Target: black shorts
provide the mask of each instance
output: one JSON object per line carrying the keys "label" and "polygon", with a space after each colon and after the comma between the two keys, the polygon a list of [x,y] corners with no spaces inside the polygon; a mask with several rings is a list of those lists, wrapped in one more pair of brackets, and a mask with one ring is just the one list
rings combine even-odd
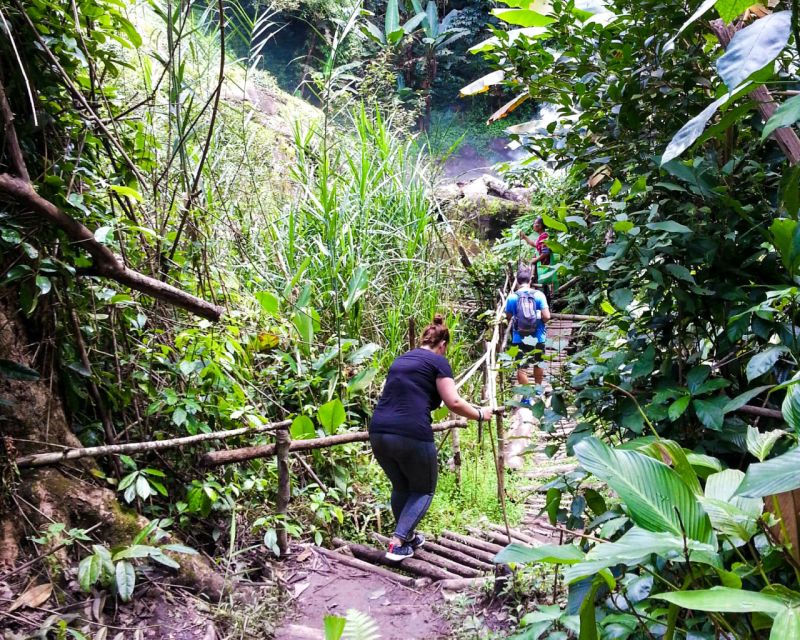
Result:
{"label": "black shorts", "polygon": [[523,342],[512,345],[519,348],[513,359],[520,369],[532,362],[535,366],[539,364],[543,361],[546,343],[542,342],[532,345]]}

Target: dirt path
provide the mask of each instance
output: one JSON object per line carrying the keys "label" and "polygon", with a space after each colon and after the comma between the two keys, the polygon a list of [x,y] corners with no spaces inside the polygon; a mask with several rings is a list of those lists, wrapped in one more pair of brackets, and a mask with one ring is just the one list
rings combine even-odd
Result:
{"label": "dirt path", "polygon": [[438,639],[450,637],[449,625],[438,610],[443,600],[440,590],[433,586],[416,589],[403,586],[390,579],[346,565],[314,551],[312,546],[298,546],[286,564],[282,578],[293,592],[287,613],[275,636],[276,640],[323,640],[324,616],[329,614],[344,616],[351,608],[369,615],[377,624],[382,640]]}

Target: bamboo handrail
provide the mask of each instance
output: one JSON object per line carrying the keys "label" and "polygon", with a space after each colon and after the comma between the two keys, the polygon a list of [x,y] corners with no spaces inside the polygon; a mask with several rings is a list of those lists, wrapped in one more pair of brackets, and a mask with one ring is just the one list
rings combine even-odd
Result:
{"label": "bamboo handrail", "polygon": [[[245,461],[275,455],[276,451],[276,444],[269,444],[242,448],[209,452],[200,458],[201,465],[208,466],[215,466]],[[293,440],[288,448],[289,452],[300,451],[306,451],[357,442],[369,441],[369,431],[355,431],[325,437],[305,440]],[[468,425],[465,419],[458,419],[443,422],[432,425],[432,431],[438,432],[456,428],[464,428]]]}
{"label": "bamboo handrail", "polygon": [[80,448],[70,448],[57,452],[34,454],[18,458],[15,462],[18,468],[26,468],[43,466],[88,457],[96,457],[112,454],[125,454],[146,451],[154,451],[178,447],[205,441],[225,439],[250,433],[261,433],[291,426],[292,420],[285,420],[278,422],[270,423],[257,427],[247,427],[224,431],[206,433],[172,439]]}

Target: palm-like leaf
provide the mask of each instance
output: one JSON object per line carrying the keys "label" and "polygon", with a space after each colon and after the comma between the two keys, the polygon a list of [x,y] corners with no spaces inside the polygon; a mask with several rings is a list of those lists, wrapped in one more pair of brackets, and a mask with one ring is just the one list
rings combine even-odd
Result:
{"label": "palm-like leaf", "polygon": [[625,504],[632,520],[643,529],[658,532],[668,532],[702,542],[713,542],[714,536],[710,521],[696,497],[673,469],[654,459],[634,451],[612,450],[596,438],[588,438],[575,445],[575,453],[584,469],[606,482],[620,497]]}
{"label": "palm-like leaf", "polygon": [[735,493],[740,496],[753,498],[767,496],[794,490],[800,487],[800,448],[796,448],[784,454],[765,462],[750,465],[741,484]]}

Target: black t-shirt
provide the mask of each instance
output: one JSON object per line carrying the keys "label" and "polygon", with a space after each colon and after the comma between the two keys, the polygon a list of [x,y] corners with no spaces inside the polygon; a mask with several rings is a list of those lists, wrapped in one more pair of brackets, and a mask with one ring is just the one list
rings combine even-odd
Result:
{"label": "black t-shirt", "polygon": [[374,412],[369,429],[371,433],[388,433],[400,435],[423,441],[433,442],[431,411],[439,407],[441,401],[436,384],[438,378],[453,377],[453,373],[447,359],[426,349],[417,348],[398,357],[390,367],[382,395]]}

